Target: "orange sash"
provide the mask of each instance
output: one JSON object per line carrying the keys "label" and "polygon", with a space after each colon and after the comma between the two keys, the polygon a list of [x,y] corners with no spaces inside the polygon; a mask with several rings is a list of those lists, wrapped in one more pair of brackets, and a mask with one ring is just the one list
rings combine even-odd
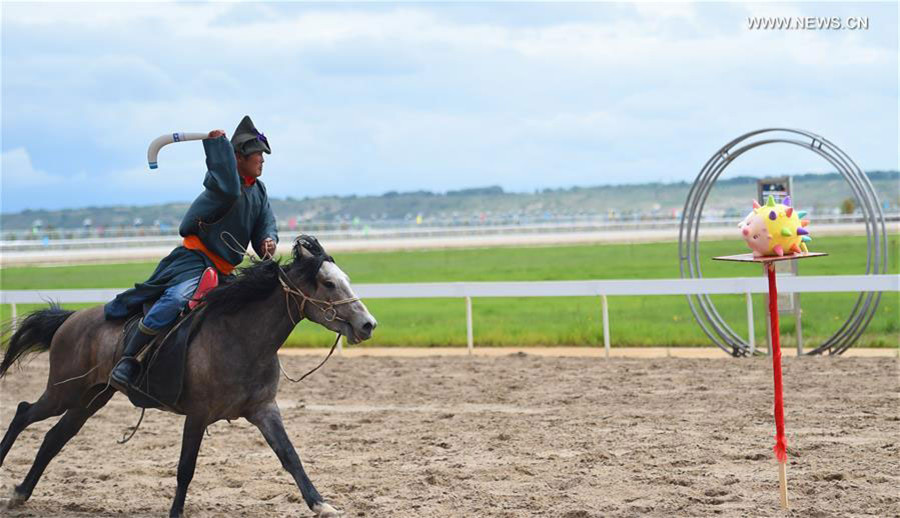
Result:
{"label": "orange sash", "polygon": [[183,247],[193,250],[198,250],[208,257],[219,271],[226,275],[230,275],[235,267],[215,253],[208,249],[197,235],[190,235],[184,238],[183,243]]}

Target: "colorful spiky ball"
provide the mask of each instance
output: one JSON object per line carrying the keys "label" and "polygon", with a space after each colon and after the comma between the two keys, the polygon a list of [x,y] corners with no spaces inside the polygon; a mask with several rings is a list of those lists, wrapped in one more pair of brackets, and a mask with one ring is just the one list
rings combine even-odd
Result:
{"label": "colorful spiky ball", "polygon": [[808,253],[807,243],[811,241],[807,227],[810,220],[804,219],[807,211],[795,211],[791,205],[791,197],[785,197],[782,203],[776,203],[774,197],[770,195],[765,205],[761,206],[757,201],[753,200],[753,209],[748,215],[738,226],[741,230],[743,237],[756,257],[767,256],[782,256],[793,253]]}

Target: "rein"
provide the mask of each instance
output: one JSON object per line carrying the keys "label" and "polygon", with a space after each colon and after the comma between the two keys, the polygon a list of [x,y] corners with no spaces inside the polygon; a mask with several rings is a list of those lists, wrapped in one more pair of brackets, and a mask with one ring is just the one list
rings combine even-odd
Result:
{"label": "rein", "polygon": [[292,378],[286,373],[281,364],[279,358],[279,367],[283,375],[291,382],[296,383],[301,381],[316,371],[325,364],[332,355],[341,337],[340,333],[337,333],[336,339],[331,348],[327,356],[315,367],[300,377],[296,379]]}

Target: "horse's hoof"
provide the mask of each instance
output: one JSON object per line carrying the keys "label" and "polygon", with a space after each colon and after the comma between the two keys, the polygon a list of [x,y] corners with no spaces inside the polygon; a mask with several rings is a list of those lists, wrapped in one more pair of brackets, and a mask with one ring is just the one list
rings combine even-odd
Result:
{"label": "horse's hoof", "polygon": [[23,494],[18,492],[15,487],[13,487],[6,505],[7,508],[12,509],[21,505],[25,503],[28,499],[30,495]]}
{"label": "horse's hoof", "polygon": [[337,510],[327,503],[323,502],[314,505],[312,509],[316,514],[317,518],[338,518],[343,514]]}

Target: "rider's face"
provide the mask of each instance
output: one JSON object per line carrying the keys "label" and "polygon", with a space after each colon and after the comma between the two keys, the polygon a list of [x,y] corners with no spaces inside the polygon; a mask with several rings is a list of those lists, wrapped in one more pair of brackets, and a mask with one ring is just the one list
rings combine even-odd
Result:
{"label": "rider's face", "polygon": [[236,153],[238,171],[240,175],[247,177],[254,178],[261,176],[264,162],[263,151],[258,151],[245,156],[239,153]]}

